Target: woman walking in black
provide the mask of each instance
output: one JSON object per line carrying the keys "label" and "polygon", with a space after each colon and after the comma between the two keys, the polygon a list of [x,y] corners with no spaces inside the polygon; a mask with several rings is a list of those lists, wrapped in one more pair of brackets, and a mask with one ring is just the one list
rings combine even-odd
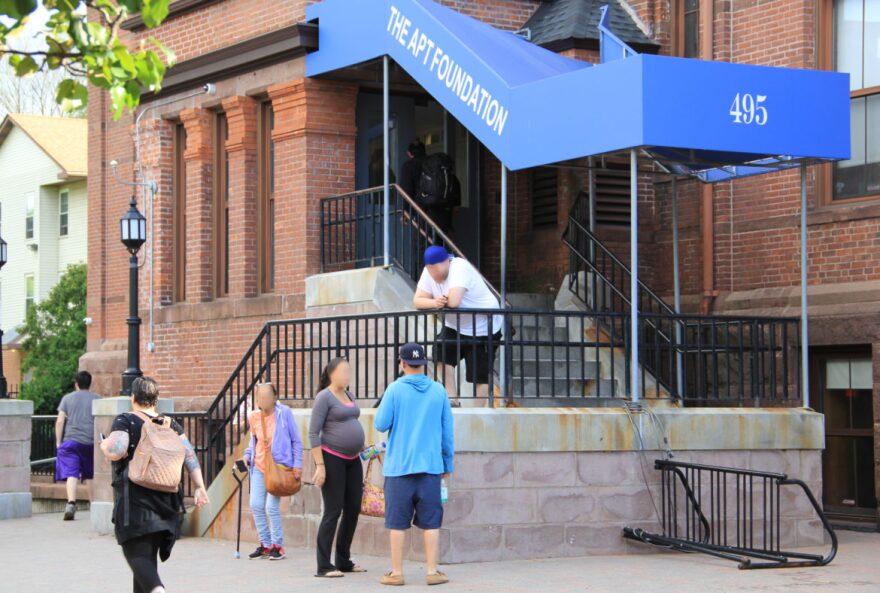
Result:
{"label": "woman walking in black", "polygon": [[178,536],[185,511],[181,489],[174,492],[166,492],[150,489],[129,480],[128,465],[140,441],[143,427],[147,421],[173,429],[180,437],[186,451],[184,464],[196,488],[194,495],[196,507],[208,503],[208,498],[199,464],[191,444],[180,426],[172,419],[162,415],[156,409],[159,393],[157,383],[149,377],[136,378],[132,385],[132,412],[118,415],[114,420],[110,435],[101,442],[101,449],[105,456],[112,461],[112,483],[114,491],[113,521],[117,540],[132,571],[134,579],[133,593],[166,593],[158,574],[158,559],[166,561]]}
{"label": "woman walking in black", "polygon": [[[322,488],[324,512],[317,536],[318,577],[341,577],[348,572],[365,572],[364,568],[352,562],[350,549],[359,517],[363,488],[363,468],[358,454],[364,447],[365,435],[359,420],[360,410],[348,388],[351,371],[349,363],[343,358],[334,358],[325,368],[322,374],[319,392],[316,397],[311,415],[309,435],[312,454],[316,463],[315,484]],[[335,534],[336,542],[335,564],[331,562],[331,550]]]}

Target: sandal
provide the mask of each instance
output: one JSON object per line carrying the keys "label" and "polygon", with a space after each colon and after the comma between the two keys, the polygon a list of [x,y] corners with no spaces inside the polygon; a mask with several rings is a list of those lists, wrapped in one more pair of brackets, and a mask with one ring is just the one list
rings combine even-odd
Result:
{"label": "sandal", "polygon": [[325,573],[316,573],[314,577],[321,578],[340,578],[345,576],[343,571],[337,570],[333,570]]}
{"label": "sandal", "polygon": [[347,573],[366,573],[367,569],[363,568],[361,565],[355,564],[350,568],[344,570],[340,569],[340,572]]}

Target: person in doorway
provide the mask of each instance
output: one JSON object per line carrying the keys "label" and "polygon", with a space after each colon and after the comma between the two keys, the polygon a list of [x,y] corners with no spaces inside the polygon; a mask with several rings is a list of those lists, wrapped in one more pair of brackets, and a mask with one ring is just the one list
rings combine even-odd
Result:
{"label": "person in doorway", "polygon": [[466,381],[475,385],[475,397],[487,398],[489,379],[494,367],[494,360],[501,337],[502,317],[498,315],[467,314],[467,309],[500,309],[499,302],[477,270],[465,259],[452,257],[443,246],[431,246],[424,251],[425,265],[412,302],[417,309],[453,309],[444,315],[444,327],[435,339],[434,358],[438,374],[455,398],[460,396],[454,373],[456,367],[463,359],[466,363]]}
{"label": "person in doorway", "polygon": [[418,198],[417,194],[422,170],[422,164],[426,155],[426,149],[422,141],[416,138],[409,145],[407,151],[408,160],[401,166],[400,185],[403,190],[410,198],[414,199]]}
{"label": "person in doorway", "polygon": [[438,570],[439,550],[439,530],[442,525],[441,481],[453,472],[454,443],[452,411],[443,386],[429,378],[423,371],[428,362],[424,348],[417,343],[407,343],[399,350],[399,366],[404,375],[388,387],[375,416],[375,427],[378,432],[390,432],[383,469],[385,480],[385,526],[390,532],[392,570],[383,575],[380,582],[385,585],[404,585],[403,560],[405,532],[414,524],[423,530],[426,565],[426,581],[429,586],[448,582],[448,577]]}
{"label": "person in doorway", "polygon": [[[461,204],[461,186],[454,170],[454,162],[448,154],[441,152],[437,152],[423,158],[420,164],[420,173],[417,190],[414,199],[438,229],[448,237],[454,230],[453,223],[454,212]],[[431,237],[432,242],[438,242],[436,237]]]}
{"label": "person in doorway", "polygon": [[291,409],[278,402],[276,388],[270,383],[262,383],[255,387],[255,400],[257,408],[248,415],[248,421],[251,431],[250,441],[243,460],[249,466],[250,494],[250,506],[260,541],[259,546],[249,555],[249,559],[262,559],[279,560],[285,557],[283,542],[283,526],[280,508],[280,498],[267,491],[265,477],[267,458],[270,454],[274,462],[293,468],[297,479],[301,479],[302,457],[302,443]]}
{"label": "person in doorway", "polygon": [[56,444],[56,458],[55,481],[66,481],[67,503],[63,517],[65,521],[73,520],[76,512],[76,494],[78,482],[93,479],[94,441],[94,419],[92,409],[92,402],[101,397],[89,390],[92,382],[91,374],[86,371],[79,371],[75,378],[76,390],[64,396],[60,402],[55,426]]}
{"label": "person in doorway", "polygon": [[179,536],[180,528],[185,511],[181,488],[174,492],[157,491],[135,483],[129,479],[128,465],[141,439],[147,421],[175,430],[185,447],[184,465],[195,487],[194,500],[197,508],[209,502],[200,466],[193,447],[178,423],[156,411],[160,391],[155,381],[144,376],[134,379],[131,389],[132,412],[118,415],[113,422],[110,435],[100,443],[103,455],[112,461],[112,483],[114,494],[113,520],[116,538],[133,573],[133,593],[166,593],[158,572],[158,557],[164,562],[169,558],[175,542]]}
{"label": "person in doorway", "polygon": [[[309,440],[316,467],[314,478],[315,485],[321,488],[324,510],[317,537],[317,577],[341,578],[346,573],[366,572],[364,568],[351,560],[351,544],[357,527],[363,491],[363,469],[359,456],[365,445],[365,433],[359,421],[360,409],[355,402],[355,395],[348,390],[351,374],[350,366],[346,358],[333,358],[324,369],[320,381],[320,390],[315,399],[310,419]],[[331,563],[331,553],[334,537],[336,542],[335,563]]]}

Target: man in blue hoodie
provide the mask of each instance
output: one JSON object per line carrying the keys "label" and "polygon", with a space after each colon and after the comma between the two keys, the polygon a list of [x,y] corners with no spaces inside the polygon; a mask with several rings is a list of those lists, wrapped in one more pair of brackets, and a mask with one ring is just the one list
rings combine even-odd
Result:
{"label": "man in blue hoodie", "polygon": [[439,556],[439,530],[442,524],[441,479],[452,473],[454,452],[453,421],[450,403],[443,385],[426,376],[424,369],[428,362],[423,347],[415,343],[407,343],[400,350],[400,366],[403,376],[388,387],[375,416],[375,427],[380,432],[390,431],[383,470],[385,478],[385,526],[390,532],[392,570],[381,577],[381,583],[387,585],[404,585],[403,560],[405,532],[414,524],[423,530],[427,570],[426,581],[429,586],[448,582],[448,577],[437,569]]}

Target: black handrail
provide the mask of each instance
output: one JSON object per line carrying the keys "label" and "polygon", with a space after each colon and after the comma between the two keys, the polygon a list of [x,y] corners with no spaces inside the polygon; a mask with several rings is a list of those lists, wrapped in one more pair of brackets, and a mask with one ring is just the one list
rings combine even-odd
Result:
{"label": "black handrail", "polygon": [[[655,469],[661,471],[660,533],[654,533],[638,528],[625,527],[622,534],[627,538],[679,551],[700,552],[738,562],[740,569],[827,565],[836,557],[839,539],[812,492],[804,482],[781,473],[692,463],[663,459],[655,461]],[[831,548],[826,555],[784,550],[782,543],[782,523],[784,498],[781,494],[783,486],[796,486],[803,491],[829,537]]]}
{"label": "black handrail", "polygon": [[[748,400],[759,406],[762,401],[800,402],[798,339],[800,328],[796,317],[743,317],[722,315],[704,316],[678,314],[639,279],[638,287],[640,347],[639,354],[642,383],[650,381],[656,384],[658,392],[666,391],[672,398],[704,405],[744,405]],[[589,220],[584,196],[580,196],[572,207],[563,240],[570,250],[569,289],[590,311],[630,313],[630,269],[606,247],[587,227]]]}
{"label": "black handrail", "polygon": [[[384,196],[382,187],[375,187],[342,195],[321,199],[320,217],[321,271],[326,272],[349,269],[353,267],[382,265],[384,255]],[[441,245],[457,257],[465,258],[463,252],[406,192],[395,183],[390,188],[390,227],[389,231],[391,242],[389,253],[391,261],[413,281],[417,283],[422,271],[421,253],[430,245]],[[500,301],[499,291],[484,277],[487,286]]]}

